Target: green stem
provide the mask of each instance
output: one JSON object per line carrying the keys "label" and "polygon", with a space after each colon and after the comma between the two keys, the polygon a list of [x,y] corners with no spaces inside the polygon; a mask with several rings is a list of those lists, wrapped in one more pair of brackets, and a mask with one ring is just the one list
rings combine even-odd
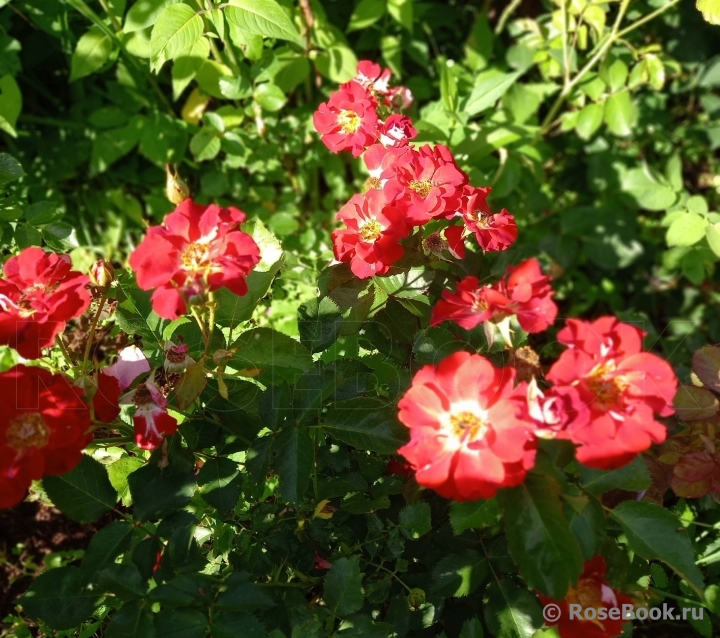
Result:
{"label": "green stem", "polygon": [[561,0],[562,24],[562,37],[563,61],[564,70],[563,68],[564,85],[568,84],[570,80],[569,53],[568,50],[568,19],[567,0]]}
{"label": "green stem", "polygon": [[209,310],[208,314],[207,337],[205,344],[204,354],[208,355],[211,349],[215,326],[216,309],[217,305],[213,292],[209,292],[207,305]]}
{"label": "green stem", "polygon": [[398,577],[396,572],[385,567],[381,563],[380,565],[370,562],[368,564],[374,567],[376,567],[390,573],[393,578],[400,584],[410,593],[412,592],[412,589]]}
{"label": "green stem", "polygon": [[98,324],[107,299],[107,290],[105,290],[102,295],[89,332],[81,366],[81,375],[85,374],[87,370],[87,364],[89,360],[91,351],[95,340],[95,336]]}
{"label": "green stem", "polygon": [[708,609],[707,605],[702,602],[698,600],[694,600],[690,599],[680,596],[669,593],[651,586],[649,590],[655,593],[677,601],[686,603],[698,607],[702,607]]}
{"label": "green stem", "polygon": [[680,3],[681,0],[671,0],[669,3],[659,8],[636,21],[621,31],[617,35],[618,39],[623,37],[627,34],[665,12],[672,7]]}
{"label": "green stem", "polygon": [[116,17],[111,10],[110,6],[108,5],[107,0],[98,0],[103,9],[109,17],[111,22],[117,33],[122,32],[122,26]]}
{"label": "green stem", "polygon": [[95,439],[90,443],[88,447],[95,447],[101,445],[114,445],[133,442],[135,437],[129,436],[125,436],[123,437],[116,437],[100,439]]}
{"label": "green stem", "polygon": [[74,364],[72,359],[60,335],[58,334],[55,339],[56,343],[60,349],[66,361],[69,366],[73,366]]}
{"label": "green stem", "polygon": [[523,0],[512,0],[508,6],[504,9],[499,19],[495,29],[495,35],[500,34],[504,29],[509,19],[521,4]]}

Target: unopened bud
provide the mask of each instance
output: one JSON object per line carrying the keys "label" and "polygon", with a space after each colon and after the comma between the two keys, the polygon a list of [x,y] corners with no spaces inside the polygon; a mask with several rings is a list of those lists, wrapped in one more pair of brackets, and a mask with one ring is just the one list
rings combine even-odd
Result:
{"label": "unopened bud", "polygon": [[108,288],[111,284],[115,277],[115,272],[112,266],[107,262],[103,260],[99,260],[94,263],[90,269],[90,278],[93,284],[102,289]]}
{"label": "unopened bud", "polygon": [[426,595],[423,589],[418,588],[414,588],[409,591],[407,599],[409,606],[411,610],[415,611],[426,602]]}
{"label": "unopened bud", "polygon": [[166,198],[172,203],[178,205],[190,197],[190,194],[188,186],[170,166],[169,164],[166,164]]}

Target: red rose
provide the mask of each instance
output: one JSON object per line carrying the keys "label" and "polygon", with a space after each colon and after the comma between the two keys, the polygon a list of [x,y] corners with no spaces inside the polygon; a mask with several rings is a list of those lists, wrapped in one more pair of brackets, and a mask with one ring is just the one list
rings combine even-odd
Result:
{"label": "red rose", "polygon": [[136,408],[133,418],[136,445],[143,449],[154,449],[162,443],[164,436],[174,434],[177,430],[178,424],[176,419],[168,414],[167,407],[167,400],[152,380],[147,380],[121,398],[120,402],[124,404],[134,404]]}
{"label": "red rose", "polygon": [[532,258],[515,267],[509,267],[505,277],[494,285],[481,287],[477,278],[468,277],[459,282],[455,293],[445,290],[440,301],[434,307],[430,324],[437,325],[446,320],[451,320],[467,330],[472,329],[482,322],[490,320],[497,321],[508,315],[515,314],[522,329],[530,333],[545,331],[554,321],[557,314],[557,307],[552,300],[554,292],[550,284],[550,278],[542,274],[538,261]]}
{"label": "red rose", "polygon": [[351,271],[359,278],[365,278],[386,273],[391,265],[403,255],[403,250],[398,241],[407,236],[411,229],[405,219],[403,211],[394,204],[388,204],[383,192],[378,190],[371,190],[364,195],[356,194],[339,212],[337,216],[348,228],[334,231],[332,235],[336,260],[343,262],[350,262]]}
{"label": "red rose", "polygon": [[415,478],[419,484],[432,489],[447,498],[464,501],[493,497],[499,488],[516,486],[524,480],[526,473],[534,464],[536,440],[533,436],[534,424],[520,418],[521,408],[513,391],[514,371],[508,368],[498,369],[482,356],[459,352],[449,356],[437,366],[425,366],[414,376],[412,385],[399,402],[399,420],[410,429],[411,441],[398,450],[410,463],[416,473]]}
{"label": "red rose", "polygon": [[432,147],[425,145],[416,150],[412,149],[401,157],[403,161],[387,169],[381,177],[388,180],[383,189],[391,200],[396,200],[404,207],[408,220],[415,225],[422,225],[435,218],[456,212],[459,207],[463,187],[467,182],[467,176],[458,168],[452,155],[448,148],[442,145]]}
{"label": "red rose", "polygon": [[0,279],[0,343],[15,348],[23,357],[31,359],[41,357],[41,348],[52,346],[56,336],[64,330],[67,321],[80,315],[88,309],[91,299],[86,287],[90,279],[79,271],[73,271],[70,256],[46,252],[37,247],[30,247],[8,260],[4,266],[5,279]]}
{"label": "red rose", "polygon": [[490,187],[482,188],[466,186],[463,193],[460,211],[468,231],[475,233],[476,238],[481,248],[486,251],[501,251],[505,250],[516,241],[518,234],[518,229],[513,216],[504,209],[499,213],[492,213],[487,202],[487,197],[491,191]]}
{"label": "red rose", "polygon": [[[569,590],[565,598],[559,602],[537,593],[543,605],[554,604],[560,608],[559,620],[549,625],[556,625],[561,638],[615,638],[623,633],[622,605],[632,605],[631,598],[612,589],[605,580],[606,564],[603,556],[597,556],[586,562],[576,587]],[[591,608],[597,610],[604,608],[611,617],[602,620],[598,619],[590,620],[571,618],[571,611],[583,614],[585,610]],[[570,605],[576,605],[571,610]]]}
{"label": "red rose", "polygon": [[82,457],[82,450],[93,440],[89,432],[91,424],[88,408],[82,398],[82,391],[73,385],[62,375],[52,373],[42,368],[18,365],[0,375],[0,507],[12,507],[23,499],[32,480],[37,480],[46,475],[57,475],[67,473],[77,465]]}
{"label": "red rose", "polygon": [[237,228],[245,219],[245,214],[234,208],[223,209],[215,205],[203,206],[188,199],[178,205],[174,212],[167,216],[163,225],[151,227],[143,241],[130,257],[129,263],[137,275],[138,286],[144,290],[154,290],[152,297],[153,310],[160,316],[167,319],[176,319],[187,312],[187,304],[206,292],[225,287],[240,297],[248,292],[245,278],[260,259],[259,248],[251,237]]}
{"label": "red rose", "polygon": [[632,325],[621,323],[616,317],[603,317],[593,322],[570,319],[558,335],[558,340],[568,346],[546,376],[556,387],[556,392],[567,385],[577,390],[576,404],[590,410],[589,419],[573,419],[561,435],[579,446],[577,453],[578,460],[588,466],[601,469],[614,469],[625,465],[653,444],[662,442],[666,436],[666,428],[654,419],[653,413],[668,417],[673,411],[672,402],[677,386],[677,380],[670,365],[656,355],[642,352],[642,331]]}
{"label": "red rose", "polygon": [[361,85],[364,89],[383,95],[387,94],[389,89],[389,83],[391,76],[391,70],[387,68],[383,70],[380,65],[367,60],[358,62],[356,74],[354,81]]}
{"label": "red rose", "polygon": [[408,117],[403,115],[393,114],[388,117],[378,128],[378,139],[382,146],[387,147],[399,148],[407,146],[411,140],[417,136],[417,130],[413,127],[412,122]]}
{"label": "red rose", "polygon": [[313,119],[314,126],[319,133],[324,144],[334,153],[347,149],[357,158],[364,149],[374,143],[377,137],[377,122],[376,103],[368,91],[357,82],[351,81],[341,86],[338,91],[332,94],[328,102],[322,103],[314,114]]}

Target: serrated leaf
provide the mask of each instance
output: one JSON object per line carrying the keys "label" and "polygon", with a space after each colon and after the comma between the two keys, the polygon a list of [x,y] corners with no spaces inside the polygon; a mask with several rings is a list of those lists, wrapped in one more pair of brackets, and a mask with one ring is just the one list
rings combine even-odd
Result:
{"label": "serrated leaf", "polygon": [[213,622],[211,628],[211,632],[212,638],[238,638],[242,636],[244,638],[266,638],[268,634],[264,626],[256,617],[251,614],[245,613],[239,613],[223,612],[213,616]]}
{"label": "serrated leaf", "polygon": [[146,464],[142,458],[125,456],[121,458],[108,466],[107,467],[109,479],[114,489],[118,492],[120,500],[124,506],[129,506],[133,503],[129,488],[127,479],[128,475]]}
{"label": "serrated leaf", "polygon": [[74,629],[83,622],[93,613],[99,593],[81,585],[80,570],[76,567],[66,566],[47,571],[39,575],[32,583],[27,591],[18,601],[30,618],[41,619],[54,629]]}
{"label": "serrated leaf", "polygon": [[702,383],[710,389],[716,392],[720,392],[720,347],[707,345],[701,348],[694,353],[692,359],[692,368]]}
{"label": "serrated leaf", "polygon": [[229,0],[231,6],[225,8],[227,20],[247,34],[259,36],[277,38],[293,42],[304,48],[304,42],[295,26],[283,9],[275,0]]}
{"label": "serrated leaf", "polygon": [[98,71],[107,61],[113,49],[113,40],[105,31],[96,26],[92,26],[78,41],[71,60],[71,67],[70,82],[74,81]]}
{"label": "serrated leaf", "polygon": [[362,607],[363,599],[360,570],[357,557],[342,558],[334,562],[325,578],[324,587],[324,600],[326,607],[338,616],[344,617],[356,612]]}
{"label": "serrated leaf", "polygon": [[575,128],[578,135],[585,140],[589,140],[599,128],[602,123],[603,118],[604,108],[602,104],[592,103],[587,105],[580,111]]}
{"label": "serrated leaf", "polygon": [[473,550],[469,549],[457,554],[452,554],[441,559],[433,571],[431,590],[443,597],[465,597],[472,593],[487,577],[489,570],[486,558]]}
{"label": "serrated leaf", "polygon": [[516,72],[498,75],[494,75],[477,83],[461,108],[469,117],[473,117],[494,106],[497,102],[509,89],[518,79],[523,73],[523,71],[516,71]]}
{"label": "serrated leaf", "polygon": [[202,612],[195,610],[163,610],[154,615],[154,624],[156,638],[202,638],[206,637],[208,621],[206,617]]}
{"label": "serrated leaf", "polygon": [[223,515],[231,511],[238,503],[242,487],[242,481],[237,463],[228,458],[221,457],[213,459],[207,459],[197,476],[197,481],[201,495],[206,502],[214,507]]}
{"label": "serrated leaf", "polygon": [[25,174],[21,164],[12,156],[6,153],[0,153],[0,187],[1,187],[24,176]]}
{"label": "serrated leaf", "polygon": [[581,465],[580,469],[581,483],[585,490],[591,494],[598,495],[611,490],[620,489],[631,491],[641,491],[647,489],[651,483],[651,476],[641,456],[637,457],[630,463],[619,469],[608,471],[589,468]]}
{"label": "serrated leaf", "polygon": [[604,119],[610,132],[619,137],[626,137],[631,135],[633,127],[637,119],[637,109],[628,91],[623,91],[609,96],[605,103],[604,114]]}
{"label": "serrated leaf", "polygon": [[457,535],[468,529],[480,529],[491,526],[497,523],[501,515],[501,511],[498,503],[496,499],[492,498],[473,502],[452,502],[450,512],[450,521],[454,534]]}
{"label": "serrated leaf", "polygon": [[693,588],[702,600],[704,586],[702,574],[695,564],[695,554],[688,533],[674,514],[660,506],[648,502],[624,501],[609,514],[623,527],[630,549],[646,560],[661,560],[670,567]]}
{"label": "serrated leaf", "polygon": [[201,38],[204,28],[202,17],[192,8],[185,4],[176,4],[164,8],[157,18],[152,30],[150,43],[151,53],[151,69],[157,72],[167,60],[172,60],[191,49],[196,42]]}
{"label": "serrated leaf", "polygon": [[717,398],[713,393],[706,389],[690,385],[680,385],[674,398],[673,403],[677,417],[684,421],[696,421],[710,418],[717,414],[720,409],[720,403]]}
{"label": "serrated leaf", "polygon": [[127,603],[113,614],[109,623],[102,634],[106,638],[156,638],[156,634],[153,623],[153,616],[148,607],[143,601],[133,600]]}
{"label": "serrated leaf", "polygon": [[488,589],[488,603],[485,607],[485,619],[492,636],[496,638],[530,638],[534,635],[536,630],[543,626],[543,619],[540,606],[536,598],[529,592],[519,588],[510,578],[505,578],[497,582],[493,582]]}
{"label": "serrated leaf", "polygon": [[572,534],[563,512],[559,484],[550,476],[530,473],[522,486],[505,491],[503,505],[508,548],[521,574],[529,586],[556,600],[562,600],[570,587],[577,582],[583,567],[583,557],[579,546]]}
{"label": "serrated leaf", "polygon": [[702,14],[704,19],[711,24],[716,25],[720,25],[720,0],[697,0],[696,7]]}
{"label": "serrated leaf", "polygon": [[91,582],[100,570],[113,563],[114,559],[129,548],[135,527],[131,523],[124,521],[115,521],[102,529],[91,539],[90,544],[83,558],[81,566],[81,577],[84,582]]}
{"label": "serrated leaf", "polygon": [[190,49],[175,58],[172,70],[172,77],[173,95],[174,99],[178,99],[184,90],[191,82],[207,59],[210,53],[210,47],[208,39],[204,37],[200,37],[191,47]]}
{"label": "serrated leaf", "polygon": [[285,380],[292,381],[299,375],[312,367],[312,357],[309,351],[299,342],[284,334],[268,328],[257,328],[252,330],[242,333],[231,347],[238,350],[231,360],[233,368],[259,368],[266,372],[267,385],[274,385]]}
{"label": "serrated leaf", "polygon": [[273,463],[280,477],[280,492],[285,500],[294,503],[300,503],[308,486],[313,462],[313,446],[308,427],[302,426],[287,425],[277,436],[273,446],[274,459]]}
{"label": "serrated leaf", "polygon": [[378,398],[356,398],[337,402],[328,407],[324,417],[323,425],[326,432],[337,439],[361,449],[382,453],[395,453],[400,446],[407,442],[409,437],[408,430],[397,420],[397,410],[391,402]]}
{"label": "serrated leaf", "polygon": [[88,455],[83,455],[79,464],[71,472],[58,476],[46,476],[43,480],[43,487],[54,504],[65,514],[74,520],[81,522],[88,522],[95,521],[115,506],[118,497],[117,493],[109,481],[106,467]]}
{"label": "serrated leaf", "polygon": [[408,505],[400,511],[399,520],[399,526],[403,534],[407,538],[415,540],[428,533],[431,529],[431,517],[430,506],[426,503],[421,502]]}
{"label": "serrated leaf", "polygon": [[167,6],[181,2],[181,0],[137,0],[130,8],[127,13],[123,27],[123,33],[127,34],[148,28],[154,24],[158,17]]}
{"label": "serrated leaf", "polygon": [[328,296],[321,299],[314,299],[298,307],[298,329],[301,343],[312,353],[324,351],[337,341],[340,335],[343,324],[343,317],[338,306]]}

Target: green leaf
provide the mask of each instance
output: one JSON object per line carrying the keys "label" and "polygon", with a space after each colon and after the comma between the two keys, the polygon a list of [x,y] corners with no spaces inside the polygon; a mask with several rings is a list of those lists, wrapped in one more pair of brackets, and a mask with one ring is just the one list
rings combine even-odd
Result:
{"label": "green leaf", "polygon": [[74,520],[81,522],[89,522],[94,521],[113,508],[117,502],[118,497],[117,493],[109,481],[106,467],[88,455],[83,455],[79,464],[71,472],[58,476],[46,476],[43,480],[43,486],[47,494],[54,504],[65,514]]}
{"label": "green leaf", "polygon": [[587,503],[580,513],[573,511],[570,520],[570,528],[573,535],[577,540],[582,550],[585,559],[589,560],[595,556],[599,551],[600,545],[606,534],[606,522],[603,508],[599,500],[595,498],[589,498]]}
{"label": "green leaf", "polygon": [[210,47],[208,39],[204,37],[200,37],[191,47],[190,49],[176,57],[172,69],[172,77],[173,95],[174,99],[178,99],[187,86],[189,85],[207,59],[210,53]]}
{"label": "green leaf", "polygon": [[497,582],[493,582],[488,589],[488,602],[484,609],[486,623],[491,633],[494,638],[531,638],[534,634],[544,623],[540,606],[536,598],[526,590],[519,588],[510,578],[504,578]]}
{"label": "green leaf", "polygon": [[104,172],[115,162],[129,153],[139,143],[142,130],[143,119],[137,116],[127,125],[121,128],[106,130],[98,134],[93,141],[91,158],[90,163],[91,173],[96,174]]}
{"label": "green leaf", "polygon": [[643,458],[638,456],[630,463],[619,469],[609,471],[594,469],[580,465],[581,484],[588,493],[595,495],[599,495],[610,490],[619,489],[630,491],[641,491],[647,489],[651,483],[651,477]]}
{"label": "green leaf", "polygon": [[450,516],[450,521],[454,534],[457,535],[468,529],[482,529],[496,524],[501,516],[501,511],[497,499],[489,499],[472,502],[455,502],[451,503]]}
{"label": "green leaf", "polygon": [[602,104],[592,103],[587,105],[580,111],[575,128],[578,135],[585,140],[589,140],[602,124],[604,108]]}
{"label": "green leaf", "polygon": [[159,519],[186,506],[195,492],[196,486],[196,478],[192,473],[164,471],[157,467],[157,463],[149,463],[128,476],[128,482],[134,503],[134,516],[141,521]]}
{"label": "green leaf", "polygon": [[274,113],[282,109],[287,102],[287,97],[279,87],[270,83],[263,83],[256,86],[253,97],[263,110]]}
{"label": "green leaf", "polygon": [[554,600],[562,600],[570,587],[577,582],[583,567],[583,557],[579,546],[572,534],[564,515],[560,494],[560,486],[554,479],[546,475],[529,473],[523,485],[506,491],[504,497],[505,526],[509,551],[529,587],[537,589]]}
{"label": "green leaf", "polygon": [[242,481],[237,463],[228,458],[207,459],[197,476],[200,494],[206,502],[214,507],[223,515],[229,513],[238,503],[242,487]]}
{"label": "green leaf", "polygon": [[720,25],[720,0],[697,0],[696,7],[702,14],[704,19],[711,24],[716,25]]}
{"label": "green leaf", "polygon": [[251,614],[243,613],[231,613],[223,612],[213,616],[213,621],[211,627],[211,632],[212,638],[266,638],[268,634],[265,628],[259,620]]}
{"label": "green leaf", "polygon": [[385,13],[387,5],[385,0],[363,0],[355,7],[350,19],[347,31],[348,33],[353,31],[366,29],[379,20]]}
{"label": "green leaf", "polygon": [[346,44],[336,44],[329,47],[317,56],[314,61],[316,69],[319,73],[333,82],[342,83],[349,81],[355,75],[358,62],[356,55]]}
{"label": "green leaf", "polygon": [[361,583],[361,575],[357,557],[348,558],[342,558],[334,562],[327,574],[324,583],[324,600],[326,607],[336,615],[342,617],[347,616],[358,611],[363,605],[363,595]]}
{"label": "green leaf", "polygon": [[406,443],[409,437],[408,430],[397,420],[397,410],[391,402],[378,398],[356,398],[343,401],[338,401],[327,408],[323,424],[325,431],[337,439],[360,449],[383,453],[395,453],[400,446]]}
{"label": "green leaf", "polygon": [[211,160],[217,156],[221,149],[221,141],[214,130],[207,128],[203,128],[191,138],[190,145],[190,149],[197,161],[199,162]]}
{"label": "green leaf", "polygon": [[494,73],[477,83],[461,108],[469,117],[473,117],[486,110],[494,106],[497,102],[519,78],[523,73],[521,70],[515,72],[498,75]]}
{"label": "green leaf", "polygon": [[473,617],[464,623],[458,638],[484,638],[484,632],[482,624],[477,617]]}
{"label": "green leaf", "polygon": [[11,182],[21,178],[25,175],[22,165],[12,156],[6,153],[0,153],[0,188]]}
{"label": "green leaf", "polygon": [[400,511],[399,520],[399,526],[404,536],[409,539],[417,539],[429,532],[431,529],[431,517],[430,506],[426,503],[421,502],[408,505]]}
{"label": "green leaf", "polygon": [[83,622],[94,612],[99,593],[81,585],[80,568],[69,566],[48,570],[35,578],[27,591],[18,601],[30,618],[41,619],[54,629],[74,629]]}
{"label": "green leaf", "polygon": [[69,251],[79,247],[79,244],[76,233],[76,228],[65,222],[60,221],[51,223],[42,228],[42,237],[51,248],[58,251]]}
{"label": "green leaf", "polygon": [[276,38],[291,41],[304,48],[305,44],[295,26],[279,3],[274,0],[229,0],[231,5],[225,9],[228,21],[232,23],[246,34]]}
{"label": "green leaf", "polygon": [[142,577],[137,567],[133,564],[124,564],[112,563],[100,571],[97,576],[97,589],[107,593],[111,593],[122,600],[140,599],[146,594],[148,586]]}
{"label": "green leaf", "polygon": [[181,610],[173,609],[171,610],[164,610],[154,615],[155,634],[156,638],[205,638],[207,631],[208,620],[202,612],[195,610]]}
{"label": "green leaf", "polygon": [[720,409],[720,403],[716,395],[704,388],[682,384],[677,387],[677,392],[673,400],[673,405],[677,417],[683,421],[694,421],[712,418]]}
{"label": "green leaf", "polygon": [[646,560],[662,560],[693,588],[702,599],[703,577],[695,562],[695,554],[688,533],[674,514],[660,506],[648,502],[624,501],[611,512],[611,516],[622,526],[630,549]]}
{"label": "green leaf", "polygon": [[22,110],[22,96],[19,86],[12,75],[6,75],[0,79],[0,130],[3,130],[13,137],[17,136],[15,129],[16,122]]}
{"label": "green leaf", "polygon": [[71,60],[71,69],[70,80],[71,82],[94,73],[100,69],[107,61],[113,49],[113,40],[105,31],[94,25],[79,39]]}
{"label": "green leaf", "polygon": [[430,327],[417,333],[413,344],[413,351],[415,355],[415,359],[418,364],[430,364],[437,365],[445,358],[451,354],[469,348],[469,344],[456,338],[449,330],[441,327]]}
{"label": "green leaf", "polygon": [[88,548],[83,558],[80,570],[83,582],[92,582],[100,570],[113,563],[114,559],[130,547],[133,532],[135,528],[131,523],[123,521],[114,521],[114,522],[100,530],[91,540]]}
{"label": "green leaf", "polygon": [[708,223],[704,217],[698,214],[688,212],[673,221],[666,233],[666,240],[669,246],[690,246],[698,242],[705,236]]}
{"label": "green leaf", "polygon": [[312,353],[324,351],[337,341],[341,333],[343,322],[343,318],[339,308],[328,296],[321,299],[314,299],[298,307],[298,329],[301,343]]}
{"label": "green leaf", "polygon": [[387,5],[387,11],[394,20],[404,28],[411,33],[413,32],[414,22],[413,0],[388,0]]}
{"label": "green leaf", "polygon": [[458,554],[452,554],[441,559],[433,571],[431,590],[444,598],[451,597],[464,597],[472,593],[486,578],[489,570],[486,558],[474,550],[468,549]]}
{"label": "green leaf", "polygon": [[619,137],[626,137],[631,135],[633,127],[637,119],[637,109],[628,91],[623,91],[609,96],[605,103],[604,118],[607,126],[611,133]]}
{"label": "green leaf", "polygon": [[133,600],[127,603],[113,614],[109,623],[102,634],[106,638],[156,638],[156,634],[153,623],[153,616],[143,601]]}
{"label": "green leaf", "polygon": [[280,477],[280,492],[285,500],[294,503],[300,503],[309,483],[313,460],[313,446],[308,427],[288,425],[278,435],[273,445],[273,452],[275,456],[273,463]]}
{"label": "green leaf", "polygon": [[623,172],[621,178],[622,190],[630,194],[636,201],[639,206],[648,210],[658,211],[667,209],[676,201],[677,196],[671,184],[662,176],[654,173],[646,166],[638,167]]}
{"label": "green leaf", "polygon": [[112,485],[118,493],[121,501],[123,505],[128,506],[132,505],[132,497],[129,489],[127,476],[144,465],[144,460],[140,458],[127,456],[119,459],[107,467],[109,479]]}
{"label": "green leaf", "polygon": [[253,583],[247,581],[247,573],[235,573],[228,580],[228,589],[219,596],[217,604],[218,609],[227,611],[240,612],[252,611],[258,609],[266,609],[272,607],[275,603],[265,592],[263,588]]}
{"label": "green leaf", "polygon": [[223,288],[216,292],[216,299],[219,307],[216,312],[216,322],[220,325],[226,327],[235,327],[241,322],[250,319],[258,303],[267,293],[275,276],[283,264],[284,254],[280,243],[275,236],[270,233],[260,220],[256,218],[243,224],[243,231],[249,234],[257,244],[260,250],[261,259],[247,278],[248,293],[242,297],[233,294],[228,289]]}
{"label": "green leaf", "polygon": [[296,376],[312,367],[312,357],[310,353],[302,344],[288,336],[269,328],[257,328],[243,333],[231,347],[239,349],[232,359],[232,366],[236,368],[246,368],[255,367],[263,369],[266,373],[265,378],[270,381],[265,385],[275,385],[285,380],[293,381]]}
{"label": "green leaf", "polygon": [[600,76],[606,83],[612,93],[615,93],[625,86],[629,71],[627,66],[621,59],[616,58],[609,64],[602,67],[600,71]]}
{"label": "green leaf", "polygon": [[182,0],[136,0],[127,13],[123,27],[123,33],[126,34],[145,29],[152,26],[156,21],[158,17],[166,7],[180,2]]}
{"label": "green leaf", "polygon": [[204,28],[203,19],[194,9],[185,4],[177,4],[166,7],[160,14],[153,27],[150,44],[151,52],[151,69],[157,72],[167,60],[172,60],[191,49],[196,42],[201,38]]}

